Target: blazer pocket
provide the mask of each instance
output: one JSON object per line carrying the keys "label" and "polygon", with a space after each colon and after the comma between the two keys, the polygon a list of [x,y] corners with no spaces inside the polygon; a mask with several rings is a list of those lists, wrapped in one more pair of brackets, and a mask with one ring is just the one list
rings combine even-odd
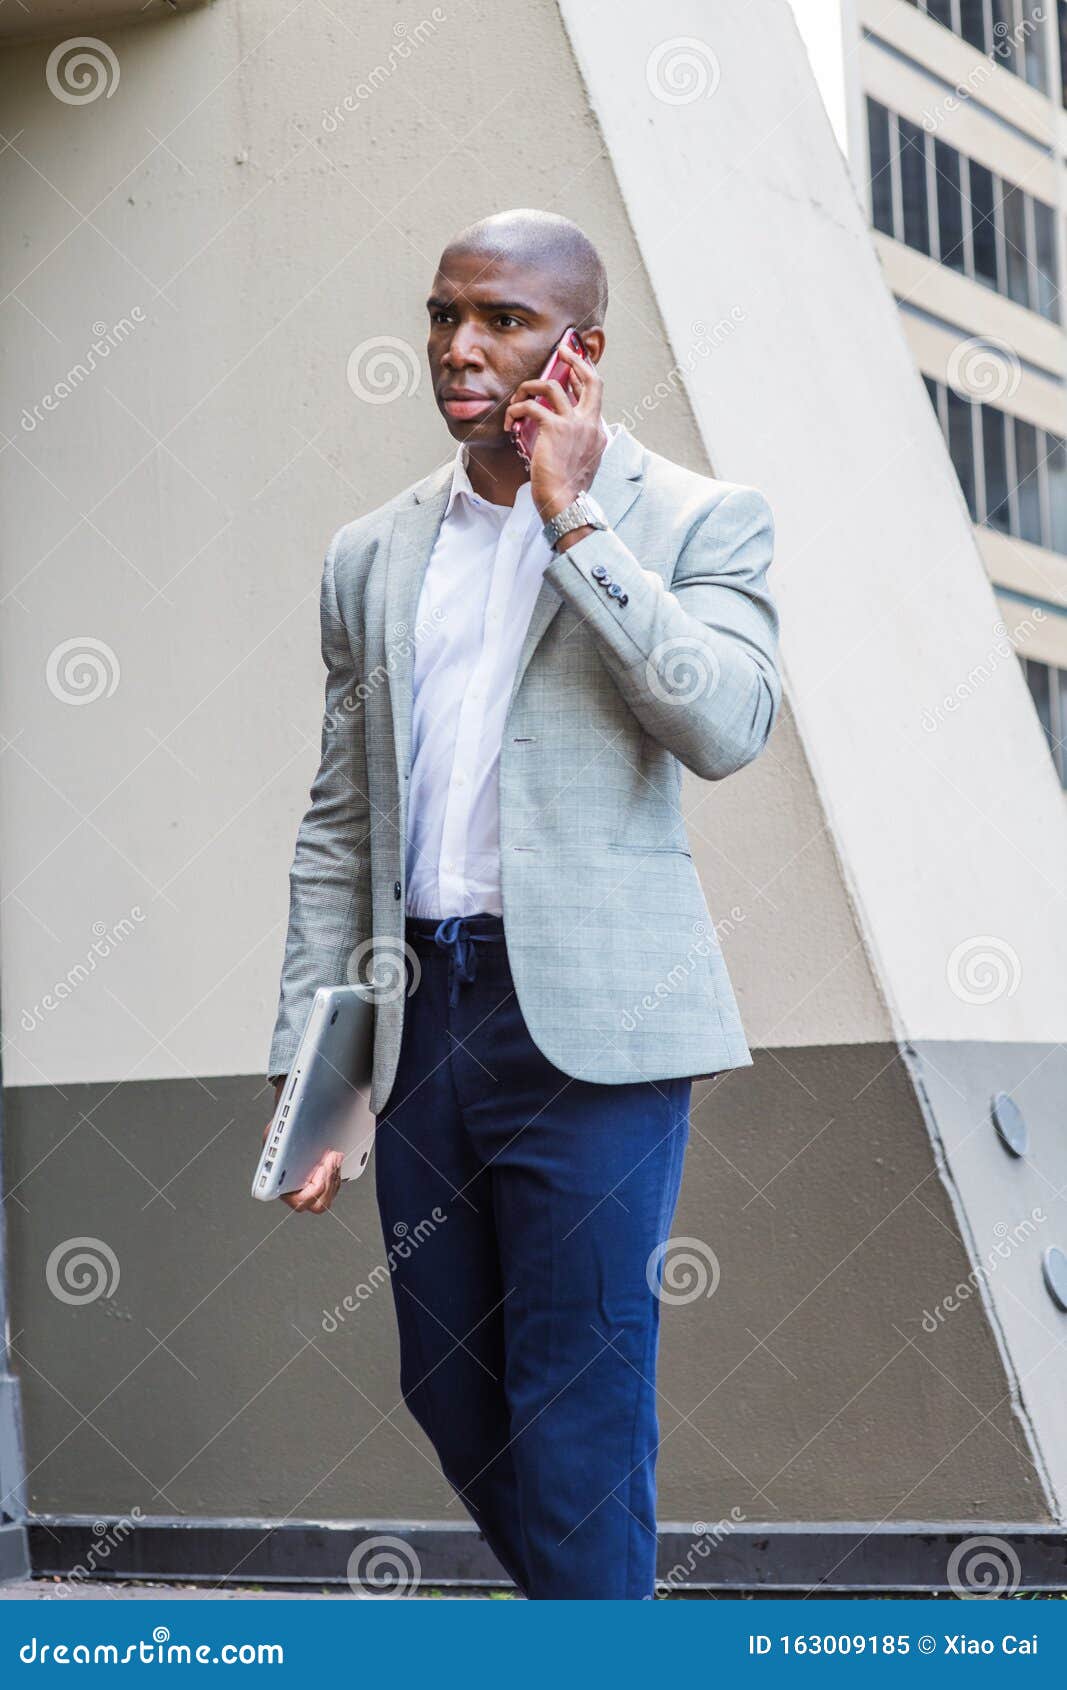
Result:
{"label": "blazer pocket", "polygon": [[639,855],[647,855],[662,854],[679,855],[691,859],[691,851],[686,848],[660,845],[644,845],[609,842],[608,849]]}

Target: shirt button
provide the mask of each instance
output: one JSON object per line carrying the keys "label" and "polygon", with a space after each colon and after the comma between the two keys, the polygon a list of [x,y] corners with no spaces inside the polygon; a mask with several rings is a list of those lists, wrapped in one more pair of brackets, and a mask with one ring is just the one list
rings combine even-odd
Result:
{"label": "shirt button", "polygon": [[401,896],[401,883],[398,879],[394,884],[393,890],[395,899],[399,900]]}

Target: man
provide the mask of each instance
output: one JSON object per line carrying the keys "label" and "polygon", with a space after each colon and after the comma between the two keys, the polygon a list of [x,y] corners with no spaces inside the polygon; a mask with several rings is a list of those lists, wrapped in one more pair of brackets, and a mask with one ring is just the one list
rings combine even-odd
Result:
{"label": "man", "polygon": [[[680,765],[719,781],[757,756],[778,714],[777,615],[766,584],[773,524],[759,492],[699,476],[649,452],[601,416],[606,276],[593,246],[569,220],[518,210],[473,224],[444,249],[429,300],[428,357],[437,404],[458,447],[455,460],[337,533],[326,554],[321,603],[327,706],[320,766],[296,844],[280,1009],[268,1069],[282,1084],[317,986],[358,980],[375,984],[376,1185],[385,1240],[407,1237],[436,1210],[447,1217],[393,1268],[403,1397],[434,1444],[444,1472],[517,1586],[530,1597],[650,1597],[655,1573],[656,1364],[660,1265],[679,1190],[693,1078],[752,1063],[679,810]],[[536,377],[567,327],[577,327],[592,363],[565,352],[575,398]],[[338,1191],[340,1156],[331,1153],[289,1204],[323,1214]],[[509,432],[522,417],[539,423],[528,474]]]}

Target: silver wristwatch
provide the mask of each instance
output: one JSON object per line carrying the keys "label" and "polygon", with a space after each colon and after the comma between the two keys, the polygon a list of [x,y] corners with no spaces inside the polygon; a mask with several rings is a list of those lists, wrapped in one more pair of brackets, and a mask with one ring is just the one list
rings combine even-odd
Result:
{"label": "silver wristwatch", "polygon": [[607,530],[609,524],[602,509],[589,493],[583,492],[544,525],[543,534],[550,545],[554,546],[558,540],[571,531],[588,525],[599,530]]}

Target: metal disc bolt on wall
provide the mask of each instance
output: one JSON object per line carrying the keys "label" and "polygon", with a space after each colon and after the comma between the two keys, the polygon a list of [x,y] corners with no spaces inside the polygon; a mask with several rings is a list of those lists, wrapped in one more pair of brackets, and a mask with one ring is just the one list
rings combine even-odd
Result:
{"label": "metal disc bolt on wall", "polygon": [[1059,1247],[1051,1246],[1045,1250],[1042,1262],[1042,1270],[1046,1288],[1050,1297],[1059,1309],[1067,1312],[1067,1256]]}
{"label": "metal disc bolt on wall", "polygon": [[1013,1156],[1022,1157],[1027,1153],[1029,1145],[1028,1129],[1021,1111],[1012,1097],[1004,1091],[994,1095],[991,1107],[992,1120],[1004,1148]]}

